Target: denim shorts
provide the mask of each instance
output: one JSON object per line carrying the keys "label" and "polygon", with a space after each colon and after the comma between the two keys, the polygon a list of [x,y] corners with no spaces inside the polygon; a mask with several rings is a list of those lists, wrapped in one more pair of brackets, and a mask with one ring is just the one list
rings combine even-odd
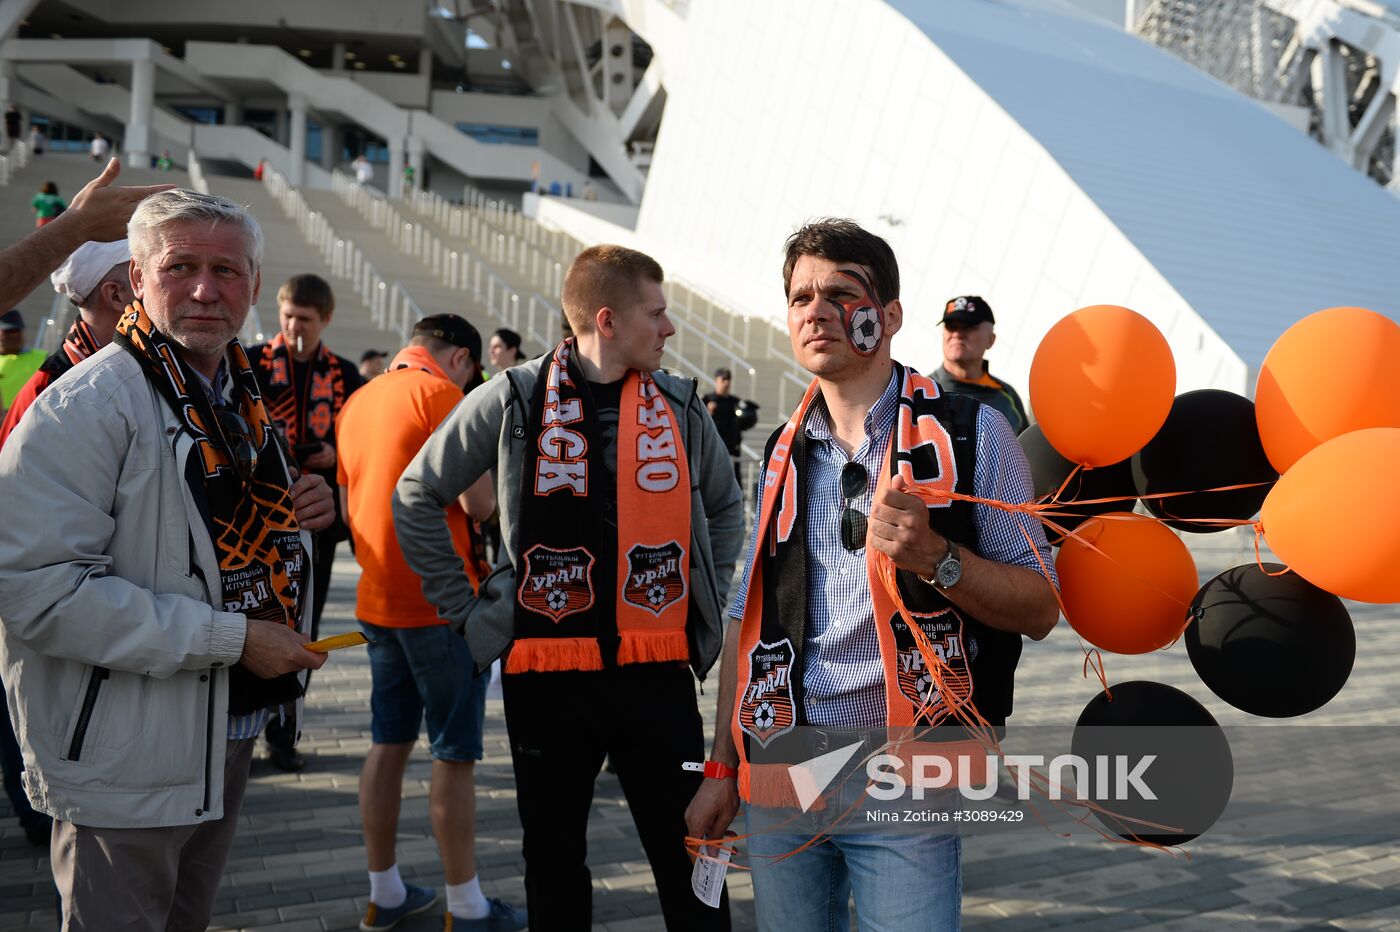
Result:
{"label": "denim shorts", "polygon": [[483,757],[483,729],[485,698],[490,673],[479,676],[464,639],[445,625],[405,628],[383,627],[360,621],[360,625],[370,642],[368,646],[372,677],[371,722],[372,741],[377,744],[402,744],[415,742],[425,717],[432,759],[448,761],[476,761]]}

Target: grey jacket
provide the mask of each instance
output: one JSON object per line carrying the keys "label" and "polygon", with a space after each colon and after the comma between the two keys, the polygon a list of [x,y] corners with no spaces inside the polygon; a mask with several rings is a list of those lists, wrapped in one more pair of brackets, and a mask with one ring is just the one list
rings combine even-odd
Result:
{"label": "grey jacket", "polygon": [[13,723],[23,746],[26,790],[35,808],[61,819],[92,827],[153,827],[190,824],[221,818],[227,726],[227,668],[242,656],[245,615],[222,611],[217,554],[185,478],[184,465],[195,444],[129,353],[112,344],[68,372],[41,395],[0,452],[0,621],[0,663]]}
{"label": "grey jacket", "polygon": [[[519,510],[529,407],[542,358],[508,369],[468,395],[442,423],[406,469],[397,486],[393,506],[398,540],[410,568],[422,578],[424,595],[456,629],[464,631],[473,658],[483,670],[507,648],[513,640]],[[692,508],[691,589],[700,617],[689,619],[693,671],[703,680],[717,659],[723,642],[723,614],[733,571],[743,543],[743,505],[730,457],[692,382],[658,371],[652,376],[676,413],[690,471]],[[489,470],[493,470],[503,546],[499,561],[474,598],[460,559],[456,554],[443,515],[444,508]]]}

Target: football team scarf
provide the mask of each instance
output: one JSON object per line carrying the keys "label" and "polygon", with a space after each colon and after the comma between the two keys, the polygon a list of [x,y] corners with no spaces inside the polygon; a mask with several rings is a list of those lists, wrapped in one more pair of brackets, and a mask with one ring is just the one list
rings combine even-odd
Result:
{"label": "football team scarf", "polygon": [[49,385],[74,366],[98,351],[101,347],[92,332],[91,327],[79,316],[69,329],[59,349],[48,356],[39,369],[49,375]]}
{"label": "football team scarf", "polygon": [[[251,367],[242,348],[235,339],[228,344],[226,360],[239,420],[218,415],[197,374],[190,370],[173,343],[156,329],[139,301],[133,303],[119,321],[114,340],[139,361],[147,377],[180,417],[198,452],[186,467],[186,475],[199,474],[210,529],[219,563],[223,610],[297,627],[302,605],[308,554],[304,552],[289,489],[290,481]],[[302,695],[296,673],[267,680],[255,676],[238,664],[231,670],[229,714],[246,714]]]}
{"label": "football team scarf", "polygon": [[272,419],[281,425],[288,446],[333,438],[334,418],[342,408],[346,399],[345,381],[340,360],[321,341],[308,363],[304,384],[295,385],[293,361],[283,333],[278,333],[261,351],[260,366],[267,375],[265,404]]}
{"label": "football team scarf", "polygon": [[606,655],[618,664],[688,660],[689,555],[691,539],[691,496],[689,468],[674,412],[648,372],[628,371],[621,390],[616,441],[616,540],[609,532],[612,516],[604,514],[608,478],[597,407],[577,361],[572,337],[554,349],[537,379],[526,427],[514,640],[506,667],[507,672],[603,669]]}
{"label": "football team scarf", "polygon": [[[742,798],[770,806],[790,803],[791,783],[782,764],[750,766],[753,743],[763,748],[801,722],[803,704],[801,649],[806,626],[806,557],[804,493],[798,466],[805,461],[805,421],[819,388],[815,379],[775,442],[765,470],[763,501],[740,632],[737,689],[731,728],[740,759],[738,786]],[[903,590],[898,602],[880,581],[875,566],[877,550],[866,545],[866,565],[885,683],[887,725],[893,729],[934,726],[970,697],[972,684],[964,643],[963,619],[941,595],[920,593],[926,611],[914,610],[917,634],[902,615]],[[959,468],[951,435],[928,403],[942,394],[936,382],[897,363],[900,395],[887,468],[875,477],[877,497],[897,472],[912,486],[946,494],[956,490]],[[921,644],[932,648],[942,662],[942,690],[938,690]],[[769,570],[778,578],[765,579]]]}
{"label": "football team scarf", "polygon": [[68,332],[62,345],[62,350],[74,366],[98,351],[102,347],[93,334],[91,327],[79,316],[73,323]]}

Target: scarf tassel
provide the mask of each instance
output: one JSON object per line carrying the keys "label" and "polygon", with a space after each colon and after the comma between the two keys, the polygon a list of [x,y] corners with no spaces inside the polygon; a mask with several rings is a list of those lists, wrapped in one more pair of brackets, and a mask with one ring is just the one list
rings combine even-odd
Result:
{"label": "scarf tassel", "polygon": [[688,644],[685,631],[681,629],[647,632],[632,630],[623,630],[620,635],[617,657],[618,664],[648,663],[676,661],[685,662],[689,660]]}
{"label": "scarf tassel", "polygon": [[599,644],[595,638],[528,638],[515,641],[506,662],[505,673],[554,672],[573,670],[602,670],[603,666]]}
{"label": "scarf tassel", "polygon": [[[797,796],[787,765],[779,764],[755,764],[740,762],[738,779],[738,791],[741,799],[755,806],[774,809],[801,809],[801,803]],[[808,811],[819,811],[827,807],[824,795],[815,800]]]}

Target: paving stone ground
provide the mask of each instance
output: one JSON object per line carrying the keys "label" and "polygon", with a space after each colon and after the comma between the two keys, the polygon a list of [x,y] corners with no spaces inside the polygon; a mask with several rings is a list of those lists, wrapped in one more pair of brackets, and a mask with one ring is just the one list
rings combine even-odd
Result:
{"label": "paving stone ground", "polygon": [[[964,839],[964,926],[1007,932],[1059,928],[1100,932],[1119,930],[1400,929],[1400,839],[1393,818],[1343,837],[1316,821],[1277,825],[1267,836],[1228,819],[1175,855],[1112,844],[1085,830],[1068,839],[1043,829]],[[302,775],[280,774],[258,759],[212,928],[290,932],[353,929],[362,913],[368,893],[356,798],[358,771],[369,742],[369,672],[363,651],[340,651],[312,683],[305,750],[310,764]],[[616,932],[662,929],[652,879],[615,776],[600,774],[588,839],[595,894],[595,927]],[[1400,665],[1400,628],[1394,608],[1352,605],[1360,649],[1348,687],[1329,705],[1305,720],[1345,735],[1391,721],[1396,703],[1394,670]],[[500,701],[492,700],[487,712],[486,758],[478,767],[478,857],[485,892],[523,902],[520,836]],[[1072,723],[1095,690],[1081,675],[1082,655],[1076,639],[1063,624],[1046,641],[1028,645],[1018,675],[1014,723]],[[30,847],[5,809],[0,822],[0,928],[53,928],[54,921],[47,860]],[[442,877],[427,817],[429,761],[422,745],[409,768],[400,828],[399,864],[406,877],[442,888]],[[1145,657],[1108,657],[1110,681],[1149,677],[1174,685],[1201,700],[1228,727],[1250,719],[1215,699],[1193,674],[1182,645]],[[345,553],[338,563],[323,627],[327,634],[351,629],[355,566]],[[1203,577],[1253,557],[1245,539],[1195,546]],[[731,873],[730,887],[736,928],[753,929],[751,885],[742,873]],[[1355,792],[1338,791],[1324,803],[1329,812],[1345,811]],[[440,919],[424,917],[402,926],[407,932],[437,928]],[[1326,763],[1292,759],[1302,780]],[[1374,775],[1379,781],[1394,762],[1379,761]],[[715,696],[710,688],[701,703],[711,715]]]}

